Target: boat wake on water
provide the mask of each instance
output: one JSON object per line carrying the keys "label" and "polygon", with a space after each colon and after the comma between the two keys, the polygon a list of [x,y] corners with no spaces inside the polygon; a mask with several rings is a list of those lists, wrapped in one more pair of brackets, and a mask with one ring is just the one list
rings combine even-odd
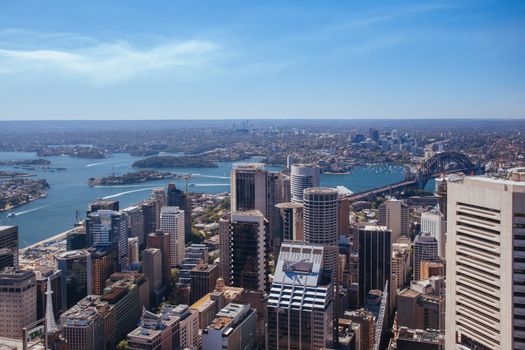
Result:
{"label": "boat wake on water", "polygon": [[122,192],[111,195],[109,195],[102,198],[104,199],[109,199],[119,197],[128,194],[143,191],[151,190],[155,187],[147,187],[149,188],[144,188],[133,190]]}
{"label": "boat wake on water", "polygon": [[109,162],[101,162],[89,164],[86,165],[86,167],[91,167],[100,165],[109,164],[124,163],[128,163],[128,161],[111,161]]}
{"label": "boat wake on water", "polygon": [[51,205],[52,204],[48,204],[46,205],[45,205],[38,207],[22,211],[12,213],[14,214],[14,216],[18,216],[30,213],[47,207]]}
{"label": "boat wake on water", "polygon": [[190,184],[190,187],[212,187],[216,186],[219,187],[226,186],[230,186],[230,184],[228,183],[207,183],[193,184],[194,183]]}

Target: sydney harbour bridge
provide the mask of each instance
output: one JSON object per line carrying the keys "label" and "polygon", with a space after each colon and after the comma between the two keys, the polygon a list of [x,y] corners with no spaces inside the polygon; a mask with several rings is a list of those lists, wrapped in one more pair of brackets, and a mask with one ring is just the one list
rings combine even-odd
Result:
{"label": "sydney harbour bridge", "polygon": [[404,190],[410,188],[424,189],[428,182],[432,179],[444,174],[463,172],[467,175],[479,175],[483,173],[483,169],[479,162],[475,165],[465,154],[458,152],[441,152],[435,154],[417,167],[407,172],[403,181],[380,187],[363,192],[355,193],[346,197],[352,202],[369,199],[378,196],[396,193]]}

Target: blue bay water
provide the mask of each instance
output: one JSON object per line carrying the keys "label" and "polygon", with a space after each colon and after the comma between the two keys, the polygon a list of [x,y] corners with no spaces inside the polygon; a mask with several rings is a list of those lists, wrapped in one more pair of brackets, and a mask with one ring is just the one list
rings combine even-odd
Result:
{"label": "blue bay water", "polygon": [[[100,198],[109,198],[119,200],[121,208],[134,204],[148,197],[152,188],[166,185],[172,181],[181,189],[185,188],[185,180],[163,180],[139,184],[122,185],[118,186],[91,187],[86,183],[90,177],[103,177],[114,173],[120,175],[132,171],[131,164],[142,157],[134,157],[127,154],[115,154],[110,158],[98,160],[66,157],[45,157],[50,161],[53,168],[61,167],[67,170],[58,172],[29,171],[0,166],[0,170],[15,170],[37,174],[36,178],[44,178],[51,184],[47,197],[7,212],[0,213],[0,225],[19,225],[21,247],[29,245],[71,228],[75,221],[75,211],[77,209],[84,218],[88,203]],[[321,175],[321,186],[333,187],[341,184],[353,191],[358,192],[399,181],[403,179],[403,168],[398,166],[372,166],[356,168],[348,175]],[[229,192],[229,174],[234,162],[220,162],[218,168],[173,168],[159,169],[159,171],[169,171],[179,174],[192,174],[189,190],[193,192],[218,193]],[[37,159],[36,153],[20,152],[0,152],[0,160]],[[8,219],[7,215],[12,211],[17,215]],[[271,166],[269,170],[281,170],[281,167]]]}

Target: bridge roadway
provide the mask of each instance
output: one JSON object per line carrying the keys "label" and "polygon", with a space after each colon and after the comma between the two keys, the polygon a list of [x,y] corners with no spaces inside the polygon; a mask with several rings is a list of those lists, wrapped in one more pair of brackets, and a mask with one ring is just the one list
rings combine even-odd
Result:
{"label": "bridge roadway", "polygon": [[374,197],[383,194],[388,194],[405,188],[417,186],[417,180],[404,180],[399,182],[380,187],[370,190],[364,192],[356,193],[343,197],[349,199],[350,202],[355,202],[368,199],[370,197]]}

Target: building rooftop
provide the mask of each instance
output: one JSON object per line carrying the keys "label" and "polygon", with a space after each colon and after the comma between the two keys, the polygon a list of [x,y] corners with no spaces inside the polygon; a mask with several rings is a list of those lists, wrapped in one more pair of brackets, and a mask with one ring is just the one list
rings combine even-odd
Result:
{"label": "building rooftop", "polygon": [[325,187],[312,187],[304,190],[304,193],[313,194],[336,194],[338,193],[337,189]]}
{"label": "building rooftop", "polygon": [[59,253],[55,255],[56,258],[61,260],[74,259],[85,257],[89,256],[91,254],[86,250],[73,250],[71,251],[67,251]]}
{"label": "building rooftop", "polygon": [[284,203],[280,203],[274,206],[280,209],[291,209],[298,208],[302,208],[305,206],[301,203],[293,202],[288,202]]}

